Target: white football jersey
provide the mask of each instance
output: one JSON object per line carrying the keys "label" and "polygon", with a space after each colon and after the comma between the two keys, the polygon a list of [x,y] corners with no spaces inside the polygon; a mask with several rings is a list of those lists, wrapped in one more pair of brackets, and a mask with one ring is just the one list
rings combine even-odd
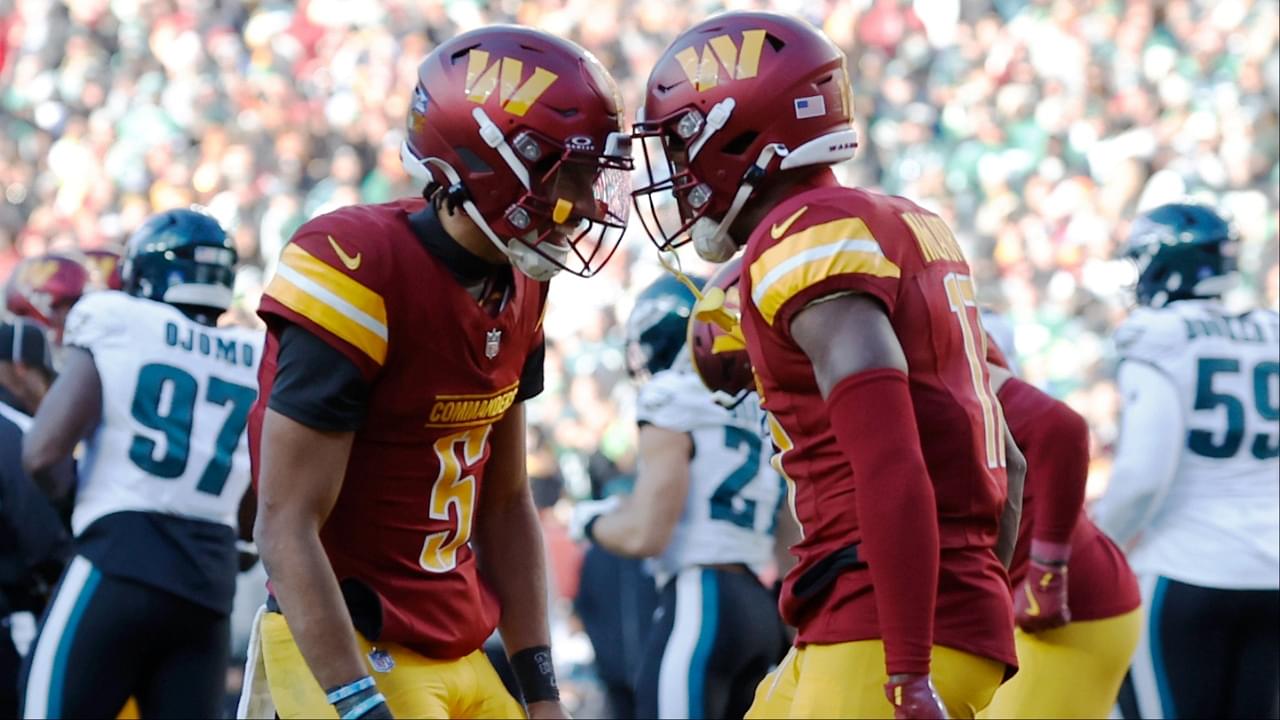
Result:
{"label": "white football jersey", "polygon": [[775,519],[783,493],[783,481],[768,462],[772,452],[763,447],[764,414],[754,393],[731,411],[718,404],[694,372],[670,369],[657,374],[641,388],[637,401],[637,421],[690,435],[693,444],[688,495],[681,515],[666,550],[654,560],[654,571],[659,583],[683,569],[694,565],[744,563],[759,573],[771,560]]}
{"label": "white football jersey", "polygon": [[[1117,332],[1116,343],[1124,362],[1146,363],[1167,377],[1177,389],[1185,431],[1181,437],[1166,438],[1167,451],[1179,455],[1172,482],[1129,558],[1135,570],[1208,587],[1229,588],[1274,588],[1280,586],[1280,320],[1275,312],[1260,310],[1233,315],[1214,301],[1180,301],[1160,309],[1139,308]],[[1148,432],[1159,435],[1161,427],[1151,427]]]}
{"label": "white football jersey", "polygon": [[98,518],[120,511],[143,511],[188,517],[236,527],[238,505],[250,481],[246,429],[249,412],[257,396],[257,369],[262,347],[262,333],[241,328],[213,328],[195,322],[170,305],[110,290],[85,295],[69,313],[63,342],[91,351],[102,383],[102,414],[98,427],[89,439],[79,470],[79,486],[71,525],[77,536]]}

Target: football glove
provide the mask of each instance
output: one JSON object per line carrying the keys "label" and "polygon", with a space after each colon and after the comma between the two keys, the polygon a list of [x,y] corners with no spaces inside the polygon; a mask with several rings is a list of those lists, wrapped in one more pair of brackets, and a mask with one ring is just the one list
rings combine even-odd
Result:
{"label": "football glove", "polygon": [[1030,564],[1026,576],[1014,596],[1015,621],[1024,632],[1034,633],[1066,625],[1071,618],[1068,602],[1068,563],[1070,552],[1070,545],[1032,540]]}
{"label": "football glove", "polygon": [[593,520],[602,515],[610,513],[620,506],[622,497],[615,495],[601,500],[580,501],[574,506],[569,530],[571,538],[576,541],[587,539],[595,540],[587,536],[587,528]]}
{"label": "football glove", "polygon": [[933,685],[929,674],[899,674],[890,676],[889,681],[885,686],[886,696],[894,708],[894,720],[940,720],[948,717],[944,706]]}

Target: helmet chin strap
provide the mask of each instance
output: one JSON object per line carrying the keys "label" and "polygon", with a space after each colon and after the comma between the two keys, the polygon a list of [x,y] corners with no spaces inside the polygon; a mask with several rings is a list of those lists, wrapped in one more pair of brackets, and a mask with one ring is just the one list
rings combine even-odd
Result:
{"label": "helmet chin strap", "polygon": [[[562,268],[535,251],[526,243],[516,240],[516,248],[503,242],[495,233],[471,200],[467,198],[460,204],[463,210],[471,220],[514,267],[535,280],[545,282],[559,272]],[[444,174],[450,185],[461,185],[462,181],[455,169],[447,162],[437,157],[418,158],[404,142],[401,149],[401,160],[407,172],[417,180],[429,183],[433,178],[426,165],[434,167]],[[568,248],[564,247],[562,252],[567,256]],[[559,251],[561,247],[552,245]]]}
{"label": "helmet chin strap", "polygon": [[[754,183],[744,178],[737,191],[729,208],[719,223],[705,217],[699,218],[690,230],[696,250],[700,257],[710,262],[725,262],[737,252],[738,246],[728,234],[728,229],[736,219],[755,188]],[[774,143],[765,146],[752,167],[758,173],[753,173],[749,169],[747,176],[763,173],[776,155],[785,157],[788,152],[785,146]]]}

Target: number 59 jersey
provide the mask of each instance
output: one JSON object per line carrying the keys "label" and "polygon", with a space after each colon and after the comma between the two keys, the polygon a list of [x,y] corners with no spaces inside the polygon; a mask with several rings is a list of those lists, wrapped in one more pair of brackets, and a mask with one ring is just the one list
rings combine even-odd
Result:
{"label": "number 59 jersey", "polygon": [[689,466],[689,486],[684,509],[665,551],[654,560],[655,575],[660,585],[686,567],[710,564],[746,564],[758,575],[771,560],[776,516],[783,494],[782,480],[769,464],[769,454],[763,451],[764,416],[753,393],[731,411],[717,404],[698,376],[691,371],[671,369],[657,373],[641,388],[637,400],[637,421],[674,431],[688,433],[694,446]]}
{"label": "number 59 jersey", "polygon": [[[1183,300],[1159,309],[1138,308],[1116,332],[1115,341],[1123,362],[1141,363],[1156,369],[1176,388],[1185,431],[1181,437],[1167,437],[1168,452],[1179,455],[1174,479],[1129,559],[1138,573],[1157,573],[1198,585],[1231,589],[1280,587],[1280,319],[1274,311],[1258,310],[1242,314],[1229,313],[1216,301]],[[1152,426],[1144,431],[1157,435],[1170,430]]]}
{"label": "number 59 jersey", "polygon": [[256,371],[261,350],[261,334],[247,329],[209,327],[190,319],[172,306],[110,290],[85,295],[71,310],[66,324],[65,343],[90,351],[102,382],[102,414],[98,427],[86,444],[72,524],[77,536],[99,518],[120,511],[140,511],[191,518],[236,527],[238,505],[249,483],[249,462],[245,429],[257,391]]}

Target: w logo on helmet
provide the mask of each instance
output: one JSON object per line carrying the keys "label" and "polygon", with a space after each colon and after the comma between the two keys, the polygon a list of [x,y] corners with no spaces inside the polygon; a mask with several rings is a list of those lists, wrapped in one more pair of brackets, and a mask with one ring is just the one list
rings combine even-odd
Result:
{"label": "w logo on helmet", "polygon": [[40,288],[46,284],[53,276],[57,271],[59,266],[57,261],[53,260],[42,260],[33,262],[26,267],[22,274],[22,281],[27,287],[34,288]]}
{"label": "w logo on helmet", "polygon": [[523,61],[511,58],[499,58],[495,63],[489,64],[489,52],[481,50],[471,50],[468,55],[468,62],[465,91],[469,100],[479,104],[486,103],[496,87],[502,108],[513,115],[524,116],[530,108],[559,76],[543,68],[534,66],[533,76],[523,81]]}
{"label": "w logo on helmet", "polygon": [[743,30],[741,47],[727,34],[714,37],[698,51],[693,47],[686,48],[675,54],[675,58],[680,64],[685,74],[698,92],[713,88],[719,84],[721,65],[727,71],[729,80],[741,80],[756,77],[766,33],[764,29]]}

